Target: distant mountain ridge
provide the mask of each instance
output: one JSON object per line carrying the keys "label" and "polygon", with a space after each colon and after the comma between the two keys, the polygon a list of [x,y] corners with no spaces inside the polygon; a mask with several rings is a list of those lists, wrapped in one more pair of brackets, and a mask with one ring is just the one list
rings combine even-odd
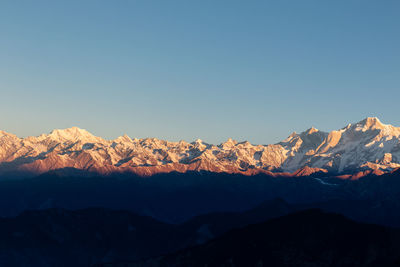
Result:
{"label": "distant mountain ridge", "polygon": [[378,175],[400,167],[400,128],[381,123],[378,118],[369,117],[361,121],[328,133],[311,128],[299,134],[293,133],[286,139],[276,144],[266,145],[253,145],[246,141],[240,142],[230,139],[219,145],[212,145],[199,140],[189,143],[184,141],[171,142],[154,138],[132,139],[126,135],[110,140],[95,136],[87,131],[76,127],[62,130],[54,130],[49,134],[45,134],[35,137],[20,138],[12,134],[0,130],[0,174],[17,171],[23,171],[37,174],[59,169],[70,168],[98,172],[104,174],[116,172],[130,172],[145,176],[166,172],[207,171],[215,172],[238,173],[249,175],[260,173],[266,173],[273,176],[305,176],[317,173],[331,173],[345,177],[358,177],[373,172]]}

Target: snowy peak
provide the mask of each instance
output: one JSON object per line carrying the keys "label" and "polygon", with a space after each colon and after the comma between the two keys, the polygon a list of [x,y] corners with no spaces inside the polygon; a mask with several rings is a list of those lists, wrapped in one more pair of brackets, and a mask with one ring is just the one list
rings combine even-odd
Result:
{"label": "snowy peak", "polygon": [[196,139],[195,141],[190,144],[195,144],[199,145],[203,144],[203,140],[199,139]]}
{"label": "snowy peak", "polygon": [[12,134],[9,133],[4,131],[0,130],[0,138],[4,137],[8,137],[12,138],[19,139],[16,135]]}
{"label": "snowy peak", "polygon": [[356,126],[358,128],[362,128],[362,131],[379,129],[381,130],[385,128],[387,125],[382,124],[380,120],[376,117],[368,117],[363,120],[357,123]]}
{"label": "snowy peak", "polygon": [[85,129],[81,129],[77,127],[70,127],[72,128],[61,129],[57,129],[53,130],[50,134],[46,135],[47,138],[51,138],[55,140],[70,141],[79,141],[77,140],[86,141],[94,141],[94,142],[103,140],[100,138],[95,136],[86,130]]}
{"label": "snowy peak", "polygon": [[395,137],[399,137],[400,135],[400,127],[396,127],[392,125],[388,124],[383,124],[378,118],[374,117],[369,117],[353,125],[351,125],[346,128],[344,128],[345,131],[366,132],[374,132],[377,134],[376,138]]}
{"label": "snowy peak", "polygon": [[93,136],[92,134],[85,130],[77,127],[70,127],[72,128],[60,129],[56,129],[52,131],[48,136],[55,137],[66,139],[70,139],[77,138],[83,136]]}
{"label": "snowy peak", "polygon": [[126,134],[123,134],[125,135],[119,137],[112,141],[115,141],[113,142],[124,143],[126,142],[129,143],[134,141]]}
{"label": "snowy peak", "polygon": [[229,139],[225,142],[220,144],[220,148],[221,147],[224,149],[229,149],[233,147],[238,143],[237,141],[232,139],[233,138],[227,138]]}
{"label": "snowy peak", "polygon": [[304,132],[308,135],[310,135],[319,131],[319,130],[315,128],[313,126]]}

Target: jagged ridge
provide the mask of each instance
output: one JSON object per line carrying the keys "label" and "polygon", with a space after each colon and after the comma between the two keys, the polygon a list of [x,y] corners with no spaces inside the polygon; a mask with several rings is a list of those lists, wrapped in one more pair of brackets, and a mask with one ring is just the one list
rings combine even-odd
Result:
{"label": "jagged ridge", "polygon": [[114,140],[108,140],[95,136],[87,131],[76,127],[62,130],[55,130],[48,134],[43,134],[37,137],[20,138],[15,135],[0,131],[0,172],[15,171],[28,171],[34,173],[41,173],[57,169],[69,167],[105,173],[116,172],[132,172],[142,175],[151,175],[155,173],[175,171],[184,172],[189,170],[252,174],[263,172],[273,175],[298,176],[310,175],[315,172],[345,174],[358,172],[367,173],[373,170],[377,173],[387,172],[400,167],[400,127],[382,124],[378,118],[369,117],[355,124],[350,124],[343,128],[329,133],[320,131],[313,127],[299,134],[294,133],[280,143],[268,145],[253,145],[246,141],[240,142],[230,139],[219,145],[209,144],[200,140],[190,143],[184,141],[176,142],[171,142],[154,138],[138,139],[131,139],[127,134]]}

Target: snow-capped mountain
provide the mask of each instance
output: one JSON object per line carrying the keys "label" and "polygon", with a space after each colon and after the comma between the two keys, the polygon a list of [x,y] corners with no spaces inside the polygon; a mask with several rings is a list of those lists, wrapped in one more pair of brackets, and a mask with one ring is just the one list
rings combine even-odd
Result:
{"label": "snow-capped mountain", "polygon": [[315,172],[328,172],[340,174],[351,174],[362,171],[373,171],[381,173],[400,167],[400,127],[382,124],[378,118],[369,117],[359,122],[328,133],[311,128],[299,134],[294,133],[280,143],[268,145],[253,145],[248,142],[240,142],[230,139],[219,145],[208,144],[199,139],[189,144],[185,141],[171,142],[154,138],[138,139],[132,139],[126,135],[119,137],[114,140],[107,140],[93,135],[85,130],[74,127],[62,130],[55,130],[48,134],[43,134],[37,137],[20,138],[15,135],[0,131],[0,173],[12,171],[26,171],[34,173],[40,173],[68,167],[104,173],[119,172],[131,172],[143,175],[149,175],[160,172],[203,170],[219,172],[252,174],[263,172],[273,175],[293,175],[298,176],[309,175]]}

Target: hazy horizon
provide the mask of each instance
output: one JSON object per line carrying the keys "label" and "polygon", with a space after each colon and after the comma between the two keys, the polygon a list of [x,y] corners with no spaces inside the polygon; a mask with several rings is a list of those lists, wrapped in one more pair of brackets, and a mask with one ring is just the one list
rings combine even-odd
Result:
{"label": "hazy horizon", "polygon": [[294,131],[301,132],[313,126],[324,131],[330,131],[369,117],[377,117],[385,124],[400,125],[400,118],[394,110],[400,97],[400,51],[399,19],[400,2],[340,1],[325,3],[319,1],[274,3],[267,2],[203,1],[198,3],[179,1],[137,1],[116,3],[95,1],[75,1],[61,2],[47,1],[16,3],[4,0],[0,5],[0,72],[1,114],[0,129],[21,137],[32,136],[74,126],[85,129],[98,136],[111,140],[125,133],[133,138],[154,137],[173,141],[184,140],[190,142],[199,138],[207,142],[217,144],[231,138],[240,141],[246,140],[255,144],[267,144],[279,142]]}

